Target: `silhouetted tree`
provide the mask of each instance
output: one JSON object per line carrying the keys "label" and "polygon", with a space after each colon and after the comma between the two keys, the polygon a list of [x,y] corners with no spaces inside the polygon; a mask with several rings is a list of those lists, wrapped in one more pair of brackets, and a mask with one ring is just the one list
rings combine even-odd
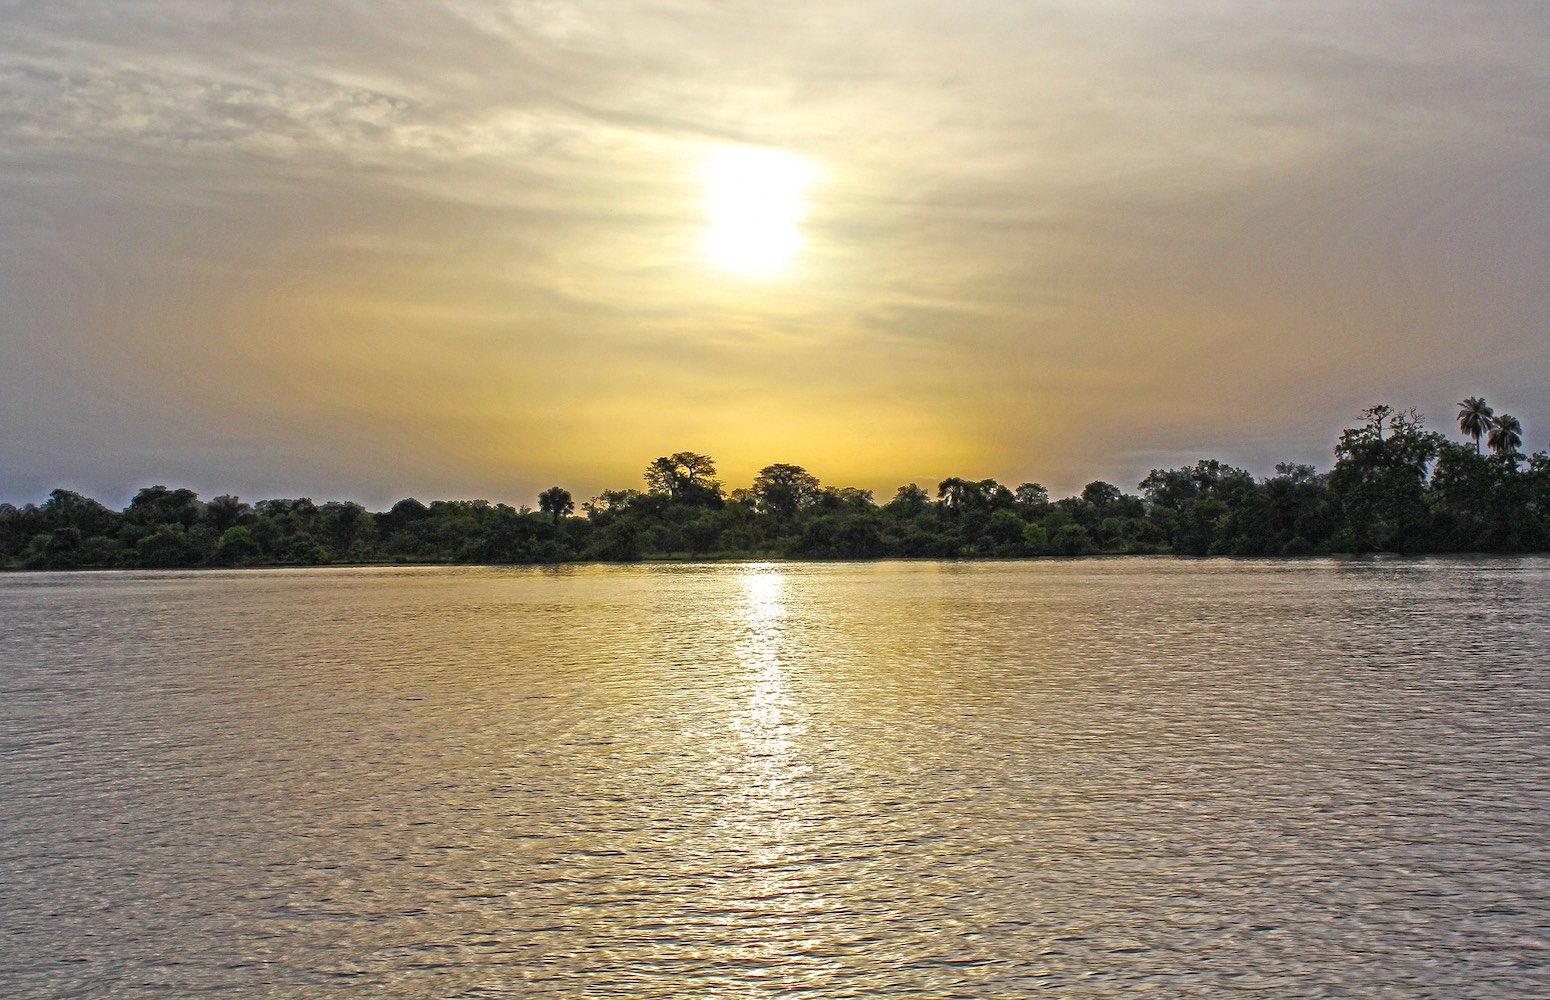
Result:
{"label": "silhouetted tree", "polygon": [[120,515],[110,510],[97,501],[73,491],[57,489],[50,493],[48,499],[41,507],[44,523],[54,529],[73,528],[79,531],[83,537],[106,535],[116,530]]}
{"label": "silhouetted tree", "polygon": [[1424,495],[1428,467],[1444,442],[1440,435],[1424,430],[1421,416],[1413,410],[1401,413],[1383,404],[1364,411],[1364,425],[1344,430],[1335,450],[1337,458],[1329,485],[1345,514],[1350,546],[1358,550],[1379,549],[1410,551],[1424,546],[1428,515]]}
{"label": "silhouetted tree", "polygon": [[1506,466],[1498,460],[1485,456],[1465,445],[1448,442],[1441,446],[1432,471],[1427,491],[1435,540],[1441,547],[1449,549],[1487,549],[1496,547],[1492,519],[1493,497],[1501,488]]}
{"label": "silhouetted tree", "polygon": [[1123,495],[1119,488],[1109,483],[1102,481],[1095,481],[1086,485],[1081,494],[1081,499],[1092,506],[1101,514],[1106,513]]}
{"label": "silhouetted tree", "polygon": [[1460,404],[1461,408],[1457,416],[1461,432],[1473,439],[1476,453],[1480,453],[1480,438],[1494,427],[1494,410],[1480,397],[1469,397]]}
{"label": "silhouetted tree", "polygon": [[1489,434],[1488,444],[1497,455],[1507,460],[1515,466],[1522,440],[1522,426],[1517,418],[1503,413],[1495,418]]}
{"label": "silhouetted tree", "polygon": [[138,524],[153,527],[169,524],[178,524],[185,528],[190,527],[198,521],[203,509],[193,491],[183,488],[171,490],[161,484],[140,490],[132,500],[124,516]]}
{"label": "silhouetted tree", "polygon": [[619,490],[605,490],[582,504],[582,508],[589,520],[605,519],[610,515],[616,515],[625,511],[635,502],[646,495],[635,489],[621,489]]}
{"label": "silhouetted tree", "polygon": [[561,518],[568,516],[574,511],[575,507],[571,494],[559,486],[554,486],[539,494],[539,510],[550,514],[554,523],[558,524]]}
{"label": "silhouetted tree", "polygon": [[815,509],[825,513],[847,511],[871,512],[875,507],[872,491],[850,487],[824,488],[819,491],[814,501]]}
{"label": "silhouetted tree", "polygon": [[1042,512],[1047,509],[1050,503],[1050,496],[1047,488],[1037,483],[1023,483],[1016,488],[1014,495],[1017,503],[1032,512]]}
{"label": "silhouetted tree", "polygon": [[[481,500],[401,501],[377,515],[354,503],[271,498],[250,506],[229,495],[202,504],[191,490],[147,487],[120,514],[72,490],[55,490],[40,506],[0,504],[0,566],[45,569],[300,564],[335,562],[520,563],[674,555],[804,556],[814,558],[955,557],[1137,553],[1295,555],[1372,549],[1517,552],[1550,550],[1550,452],[1521,456],[1522,428],[1510,415],[1491,419],[1491,455],[1425,430],[1418,414],[1382,404],[1364,411],[1362,425],[1343,431],[1328,475],[1306,465],[1281,464],[1267,480],[1211,459],[1175,469],[1154,469],[1140,485],[1145,501],[1101,480],[1090,483],[1076,496],[1053,501],[1040,485],[1026,482],[1013,491],[992,480],[943,479],[936,502],[915,483],[903,487],[881,508],[868,489],[825,487],[798,465],[770,465],[727,503],[709,457],[686,452],[660,458],[647,469],[650,491],[607,490],[585,503],[586,519],[575,518],[571,494],[556,486],[539,496],[539,514]],[[1489,414],[1481,399],[1470,398],[1466,409]]]}
{"label": "silhouetted tree", "polygon": [[205,503],[203,520],[220,534],[232,527],[250,522],[255,515],[253,508],[233,495],[220,495]]}
{"label": "silhouetted tree", "polygon": [[886,506],[893,513],[907,517],[914,517],[926,511],[930,505],[930,495],[917,484],[911,483],[898,488],[895,495]]}
{"label": "silhouetted tree", "polygon": [[981,487],[979,483],[968,481],[959,477],[950,477],[939,483],[937,495],[939,503],[947,509],[956,512],[974,504],[981,494]]}
{"label": "silhouetted tree", "polygon": [[773,464],[760,469],[747,493],[756,511],[771,514],[783,520],[790,520],[803,508],[810,505],[817,497],[821,488],[819,480],[801,467],[793,464]]}
{"label": "silhouetted tree", "polygon": [[656,459],[647,466],[644,476],[648,492],[665,495],[674,501],[715,506],[719,506],[723,500],[720,482],[714,479],[717,469],[709,456],[691,452],[680,452]]}

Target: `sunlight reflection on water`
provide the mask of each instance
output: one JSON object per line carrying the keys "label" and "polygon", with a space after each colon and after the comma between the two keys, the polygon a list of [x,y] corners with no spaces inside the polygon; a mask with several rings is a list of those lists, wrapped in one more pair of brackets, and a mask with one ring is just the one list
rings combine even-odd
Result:
{"label": "sunlight reflection on water", "polygon": [[1533,559],[1343,562],[1113,561],[46,574],[0,577],[0,942],[0,980],[7,996],[327,996],[368,991],[434,997],[793,997],[1207,994],[1524,997],[1550,988],[1550,668],[1550,561]]}

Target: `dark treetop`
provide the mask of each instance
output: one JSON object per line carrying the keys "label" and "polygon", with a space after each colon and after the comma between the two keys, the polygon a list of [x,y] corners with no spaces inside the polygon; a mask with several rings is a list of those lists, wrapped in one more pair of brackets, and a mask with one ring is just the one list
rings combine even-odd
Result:
{"label": "dark treetop", "polygon": [[377,514],[355,503],[276,498],[249,505],[230,495],[202,502],[191,490],[148,486],[121,512],[68,490],[55,490],[42,505],[0,505],[0,566],[38,569],[279,565],[341,562],[522,563],[674,557],[931,558],[1147,554],[1283,556],[1340,552],[1536,552],[1550,550],[1550,453],[1523,454],[1520,422],[1473,397],[1462,403],[1458,423],[1468,445],[1424,429],[1418,413],[1375,405],[1339,437],[1332,472],[1285,463],[1267,480],[1213,460],[1149,473],[1134,496],[1107,482],[1091,482],[1077,496],[1053,500],[1042,485],[948,478],[933,493],[909,483],[880,505],[869,490],[827,487],[798,465],[774,464],[763,468],[749,488],[725,491],[710,457],[687,451],[653,460],[645,469],[644,490],[609,490],[576,507],[570,493],[557,485],[540,494],[538,512],[482,501],[402,501]]}

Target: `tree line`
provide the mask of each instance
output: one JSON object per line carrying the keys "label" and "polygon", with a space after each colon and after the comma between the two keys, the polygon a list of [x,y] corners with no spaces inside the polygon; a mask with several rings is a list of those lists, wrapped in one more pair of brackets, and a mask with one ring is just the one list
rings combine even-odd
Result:
{"label": "tree line", "polygon": [[1419,413],[1381,405],[1364,410],[1360,424],[1342,431],[1329,473],[1301,464],[1282,464],[1266,479],[1212,459],[1150,473],[1132,494],[1097,480],[1076,495],[1054,500],[1044,486],[950,477],[932,491],[910,483],[880,503],[869,490],[829,486],[794,463],[766,465],[748,488],[726,490],[710,457],[689,451],[658,458],[645,467],[642,489],[609,490],[578,505],[559,485],[539,494],[537,509],[476,501],[400,501],[383,513],[349,502],[275,499],[249,504],[229,494],[202,501],[192,490],[153,486],[140,490],[122,512],[70,490],[56,489],[42,505],[0,505],[0,566],[37,569],[295,565],[342,563],[549,563],[580,560],[629,561],[650,558],[798,558],[827,559],[1008,557],[1137,554],[1288,556],[1337,553],[1550,552],[1550,453],[1523,454],[1520,422],[1473,397],[1462,402],[1457,423],[1468,444],[1425,429]]}

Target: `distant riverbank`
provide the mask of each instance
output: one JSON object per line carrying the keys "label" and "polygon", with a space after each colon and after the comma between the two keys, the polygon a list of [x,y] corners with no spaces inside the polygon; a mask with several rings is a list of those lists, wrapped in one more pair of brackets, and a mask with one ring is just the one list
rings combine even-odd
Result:
{"label": "distant riverbank", "polygon": [[1360,562],[1389,560],[1534,558],[1550,555],[1546,552],[1500,553],[1459,552],[1407,553],[1373,551],[1361,553],[1330,553],[1303,555],[1200,555],[1169,553],[1136,553],[1096,552],[1070,556],[1044,555],[1002,556],[987,555],[943,556],[895,556],[819,558],[760,553],[735,553],[691,556],[686,554],[647,555],[635,560],[572,559],[556,562],[513,562],[499,563],[422,561],[331,562],[327,563],[274,562],[247,562],[236,565],[199,564],[178,566],[115,566],[33,567],[16,564],[0,566],[0,574],[164,572],[188,573],[289,570],[423,569],[451,568],[492,569],[516,566],[538,568],[597,568],[627,565],[652,566],[719,566],[724,565],[817,566],[841,563],[909,563],[930,564],[1061,563],[1079,560],[1123,561],[1168,560],[1195,561],[1269,561],[1289,563],[1320,561]]}
{"label": "distant riverbank", "polygon": [[536,510],[480,500],[402,501],[379,513],[352,502],[274,499],[249,504],[229,494],[202,501],[191,489],[142,488],[122,512],[63,488],[38,505],[0,504],[0,567],[36,569],[159,568],[331,565],[483,565],[694,560],[962,559],[1100,555],[1285,556],[1376,553],[1520,553],[1550,551],[1550,453],[1522,454],[1515,419],[1495,416],[1491,425],[1470,425],[1462,411],[1461,428],[1492,426],[1490,451],[1425,430],[1418,415],[1379,405],[1341,434],[1332,471],[1285,463],[1266,479],[1215,460],[1151,472],[1132,494],[1101,480],[1072,496],[1054,500],[1043,485],[948,477],[931,491],[911,482],[880,503],[869,490],[825,485],[799,465],[766,465],[747,488],[725,489],[709,456],[683,451],[648,463],[642,489],[606,490],[579,505],[560,485],[541,492]]}

